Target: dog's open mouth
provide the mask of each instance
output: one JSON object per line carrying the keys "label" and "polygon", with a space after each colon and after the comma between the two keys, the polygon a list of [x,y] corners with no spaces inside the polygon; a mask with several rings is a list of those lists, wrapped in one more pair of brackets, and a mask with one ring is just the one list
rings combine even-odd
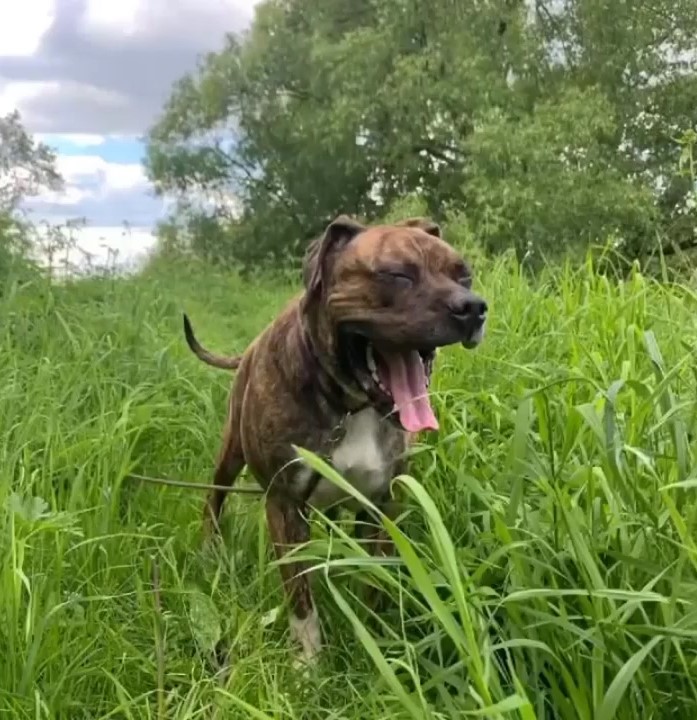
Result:
{"label": "dog's open mouth", "polygon": [[373,342],[358,334],[349,334],[344,337],[347,364],[356,380],[377,408],[396,421],[408,432],[417,432],[429,429],[438,429],[438,423],[430,403],[428,389],[435,351],[431,348],[418,349],[390,346]]}

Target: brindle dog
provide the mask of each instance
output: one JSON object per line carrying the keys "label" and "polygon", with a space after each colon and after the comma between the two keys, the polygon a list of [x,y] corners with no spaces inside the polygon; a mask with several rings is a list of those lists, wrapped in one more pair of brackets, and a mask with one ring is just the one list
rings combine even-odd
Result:
{"label": "brindle dog", "polygon": [[[439,226],[429,220],[414,218],[395,225],[365,226],[345,216],[338,216],[308,248],[303,275],[305,288],[239,357],[227,358],[208,353],[197,341],[187,317],[183,318],[188,345],[201,360],[219,368],[239,369],[229,399],[228,415],[214,480],[216,485],[230,486],[246,464],[265,491],[268,528],[278,557],[309,538],[307,508],[343,505],[357,511],[357,527],[373,553],[392,553],[388,536],[367,522],[369,518],[348,496],[300,462],[292,446],[304,447],[328,459],[341,474],[388,515],[394,514],[390,493],[390,480],[405,469],[405,454],[410,434],[439,427],[428,397],[428,386],[436,348],[459,343],[473,349],[482,339],[487,313],[487,303],[472,291],[472,273],[466,261],[442,238]],[[313,660],[322,645],[319,620],[302,562],[281,565],[282,578],[291,604],[290,633],[301,644],[303,660]],[[205,523],[209,531],[216,528],[226,493],[214,490],[208,498]]]}

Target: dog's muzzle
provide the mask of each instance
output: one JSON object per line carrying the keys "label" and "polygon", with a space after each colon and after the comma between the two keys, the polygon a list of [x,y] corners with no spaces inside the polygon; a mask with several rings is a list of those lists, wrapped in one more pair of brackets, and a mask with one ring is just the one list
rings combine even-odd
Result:
{"label": "dog's muzzle", "polygon": [[484,328],[487,316],[488,308],[486,301],[468,289],[463,288],[462,291],[455,292],[448,304],[451,316],[460,328],[463,336],[462,344],[465,348],[472,349],[481,343],[484,335]]}

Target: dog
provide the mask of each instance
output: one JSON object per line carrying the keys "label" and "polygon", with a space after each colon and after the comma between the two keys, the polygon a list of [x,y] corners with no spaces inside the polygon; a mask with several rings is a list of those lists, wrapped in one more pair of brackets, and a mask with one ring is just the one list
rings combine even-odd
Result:
{"label": "dog", "polygon": [[[392,478],[406,471],[405,454],[413,434],[439,428],[427,391],[437,348],[459,344],[471,350],[482,341],[488,309],[486,301],[473,292],[471,266],[443,239],[439,225],[425,218],[414,218],[392,225],[365,225],[341,214],[308,246],[303,267],[304,290],[255,338],[240,357],[221,357],[200,346],[187,315],[183,315],[186,344],[199,359],[214,367],[238,370],[229,397],[227,417],[214,477],[214,485],[230,487],[245,464],[265,491],[266,519],[277,558],[282,558],[289,549],[309,539],[308,509],[343,506],[356,512],[356,531],[374,555],[389,555],[394,551],[386,533],[368,522],[368,514],[336,486],[300,462],[293,446],[303,447],[323,457],[390,518],[397,514],[389,491]],[[291,638],[300,645],[300,661],[312,663],[323,646],[320,625],[304,563],[294,562],[279,566],[289,603]],[[214,489],[207,499],[203,522],[207,533],[216,532],[226,492]]]}

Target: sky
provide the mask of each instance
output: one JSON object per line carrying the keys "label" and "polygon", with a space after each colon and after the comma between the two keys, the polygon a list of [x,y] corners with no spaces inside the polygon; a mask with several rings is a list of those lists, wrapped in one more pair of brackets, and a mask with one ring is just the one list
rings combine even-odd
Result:
{"label": "sky", "polygon": [[83,217],[88,225],[79,232],[79,245],[102,260],[111,247],[122,261],[131,261],[153,245],[151,231],[156,221],[166,213],[166,200],[156,198],[146,179],[141,162],[145,150],[141,138],[156,119],[175,81],[195,67],[198,55],[221,48],[224,32],[243,30],[252,19],[255,0],[18,0],[0,0],[0,116],[19,109],[26,129],[57,152],[57,165],[66,183],[63,193],[44,193],[27,204],[33,220],[59,223]]}

